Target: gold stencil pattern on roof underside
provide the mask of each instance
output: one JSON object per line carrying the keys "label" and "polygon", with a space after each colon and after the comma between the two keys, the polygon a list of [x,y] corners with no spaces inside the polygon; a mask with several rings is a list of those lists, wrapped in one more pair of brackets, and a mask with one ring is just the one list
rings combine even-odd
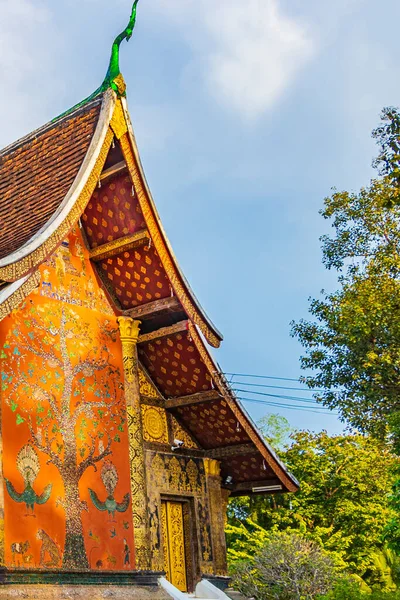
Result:
{"label": "gold stencil pattern on roof underside", "polygon": [[103,276],[114,286],[116,295],[124,308],[130,308],[171,296],[171,288],[167,277],[154,247],[143,246],[142,247],[121,252],[118,256],[113,256],[99,262]]}
{"label": "gold stencil pattern on roof underside", "polygon": [[124,173],[113,178],[95,190],[82,218],[87,237],[92,248],[96,248],[105,244],[115,242],[128,235],[135,235],[145,230],[145,222],[140,207],[132,194],[132,188],[129,176]]}
{"label": "gold stencil pattern on roof underside", "polygon": [[129,135],[123,135],[120,140],[122,152],[128,168],[133,186],[137,196],[141,210],[151,237],[169,281],[176,295],[179,299],[186,313],[200,329],[205,337],[211,345],[217,348],[220,346],[221,338],[216,335],[204,317],[199,306],[196,305],[186,284],[182,279],[181,275],[162,232],[150,200],[139,169],[136,162]]}
{"label": "gold stencil pattern on roof underside", "polygon": [[272,470],[264,464],[262,456],[259,455],[255,456],[245,456],[241,457],[234,457],[229,460],[229,471],[233,476],[236,481],[251,481],[260,480],[273,477],[274,475]]}
{"label": "gold stencil pattern on roof underside", "polygon": [[168,443],[168,430],[166,412],[163,408],[146,405],[141,405],[143,428],[143,437],[145,441],[166,444]]}

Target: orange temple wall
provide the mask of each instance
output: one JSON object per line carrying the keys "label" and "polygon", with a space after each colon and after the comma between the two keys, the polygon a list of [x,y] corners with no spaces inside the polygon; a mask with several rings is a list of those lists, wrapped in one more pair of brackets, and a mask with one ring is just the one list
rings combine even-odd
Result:
{"label": "orange temple wall", "polygon": [[135,568],[130,487],[129,451],[123,383],[122,350],[115,316],[93,272],[80,232],[77,228],[50,259],[40,267],[41,279],[39,288],[29,296],[23,305],[0,323],[1,391],[4,484],[5,560],[7,567],[118,570]]}

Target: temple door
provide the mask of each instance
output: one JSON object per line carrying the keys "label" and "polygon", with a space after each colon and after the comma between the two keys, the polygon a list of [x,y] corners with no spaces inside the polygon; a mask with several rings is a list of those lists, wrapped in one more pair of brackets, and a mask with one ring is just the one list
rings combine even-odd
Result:
{"label": "temple door", "polygon": [[187,592],[186,558],[185,560],[185,539],[184,524],[183,503],[172,501],[162,501],[161,512],[162,531],[164,555],[164,569],[166,573],[166,579],[182,592]]}

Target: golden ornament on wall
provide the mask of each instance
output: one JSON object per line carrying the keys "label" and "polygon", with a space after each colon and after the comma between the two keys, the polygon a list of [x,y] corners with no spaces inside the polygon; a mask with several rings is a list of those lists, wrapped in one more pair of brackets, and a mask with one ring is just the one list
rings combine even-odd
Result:
{"label": "golden ornament on wall", "polygon": [[142,405],[143,433],[144,441],[153,442],[168,444],[168,430],[165,409],[146,405]]}

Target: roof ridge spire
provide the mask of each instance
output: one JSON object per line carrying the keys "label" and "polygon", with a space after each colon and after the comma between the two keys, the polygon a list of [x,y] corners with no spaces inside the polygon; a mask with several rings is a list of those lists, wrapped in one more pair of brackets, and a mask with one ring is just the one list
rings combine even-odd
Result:
{"label": "roof ridge spire", "polygon": [[126,95],[126,85],[120,70],[119,60],[120,48],[121,43],[125,40],[129,41],[132,36],[136,22],[137,6],[139,0],[135,0],[133,3],[132,10],[129,22],[126,28],[115,39],[113,43],[108,70],[105,78],[102,84],[89,96],[51,121],[53,122],[67,115],[87,104],[109,88],[113,89],[120,97]]}
{"label": "roof ridge spire", "polygon": [[115,91],[120,95],[124,95],[126,88],[120,69],[119,59],[121,42],[125,40],[129,41],[132,36],[136,21],[137,5],[140,0],[135,0],[132,7],[132,10],[129,22],[126,28],[115,39],[112,46],[110,61],[106,76],[100,89],[105,90],[111,87]]}

